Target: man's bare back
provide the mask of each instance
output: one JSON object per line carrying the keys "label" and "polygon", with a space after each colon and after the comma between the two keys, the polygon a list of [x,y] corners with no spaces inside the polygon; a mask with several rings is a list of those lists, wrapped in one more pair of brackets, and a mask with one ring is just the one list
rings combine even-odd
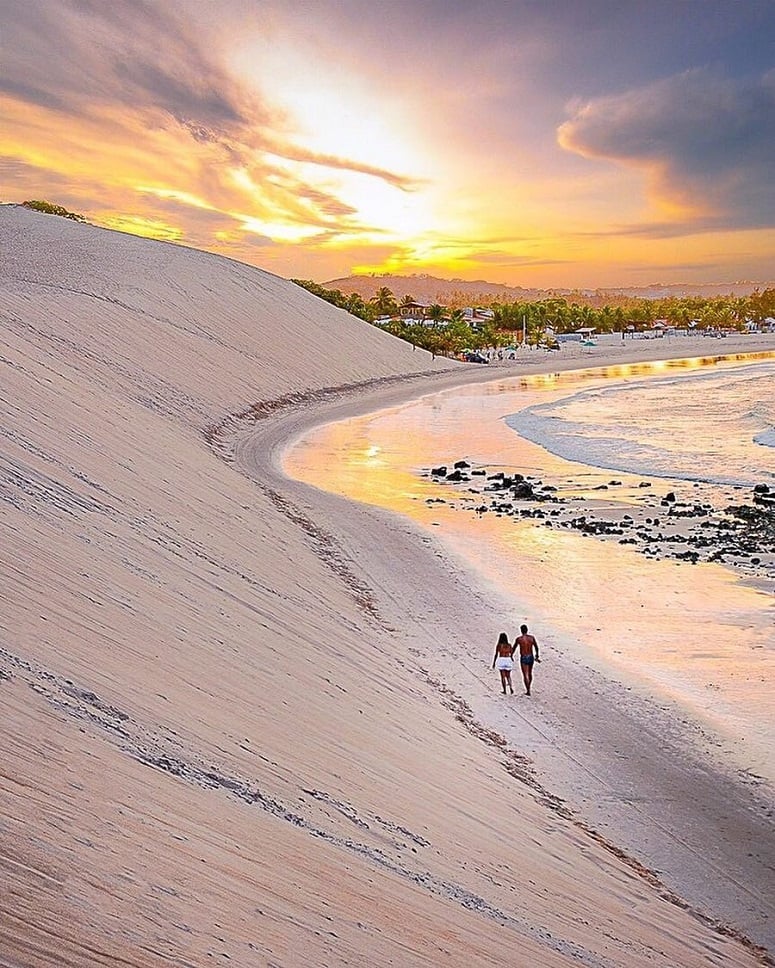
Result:
{"label": "man's bare back", "polygon": [[539,653],[539,647],[536,639],[533,635],[529,633],[527,625],[522,625],[520,629],[521,633],[515,640],[515,648],[519,648],[520,658],[520,665],[527,695],[531,695],[532,671],[534,661],[540,662]]}

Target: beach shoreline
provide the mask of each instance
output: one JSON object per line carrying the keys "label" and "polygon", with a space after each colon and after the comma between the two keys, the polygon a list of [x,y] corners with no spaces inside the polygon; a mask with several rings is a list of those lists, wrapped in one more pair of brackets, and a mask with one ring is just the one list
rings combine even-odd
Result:
{"label": "beach shoreline", "polygon": [[[403,562],[419,554],[425,561],[409,570],[434,586],[435,597],[402,617],[413,630],[407,639],[418,661],[418,670],[464,705],[478,730],[500,734],[511,749],[533,761],[530,770],[545,788],[578,813],[578,817],[660,876],[671,890],[719,920],[727,918],[761,943],[772,945],[768,896],[775,857],[766,845],[772,838],[771,792],[747,784],[731,771],[724,771],[703,746],[708,739],[680,717],[678,709],[637,694],[603,667],[580,667],[571,656],[551,656],[554,687],[538,714],[519,711],[516,718],[492,696],[493,684],[466,647],[429,648],[427,642],[474,642],[498,611],[498,600],[472,576],[460,577],[466,563],[450,561],[439,573],[439,555],[450,555],[423,535],[383,517],[372,509],[335,507],[339,500],[329,495],[305,493],[306,485],[282,480],[282,455],[315,426],[392,406],[409,398],[471,381],[457,374],[434,379],[434,388],[402,385],[327,404],[318,411],[280,415],[274,428],[253,429],[238,447],[238,463],[251,474],[276,474],[272,486],[314,506],[316,515],[330,510],[341,553],[364,578],[371,597],[391,628],[400,628],[402,621],[401,587],[390,583],[389,569],[368,562],[365,546],[388,546]],[[594,358],[595,368],[655,359],[656,346],[634,346],[630,353]],[[564,357],[561,368],[555,354],[538,360],[531,372],[586,368],[587,357]],[[775,340],[745,340],[729,342],[729,355],[771,351]],[[472,374],[478,382],[518,375],[507,364],[493,372]],[[361,518],[360,535],[340,528],[344,513]],[[710,858],[706,849],[709,833],[717,839]],[[401,532],[398,550],[393,532]]]}
{"label": "beach shoreline", "polygon": [[[288,478],[281,468],[284,449],[313,423],[475,381],[520,374],[519,363],[485,367],[431,357],[264,271],[192,249],[150,241],[11,206],[0,206],[0,310],[3,316],[3,429],[0,441],[4,599],[0,661],[5,765],[0,790],[0,868],[5,888],[0,950],[14,968],[231,964],[288,968],[470,965],[498,967],[515,956],[543,968],[751,968],[769,963],[757,910],[738,911],[683,898],[621,851],[610,829],[582,825],[576,800],[593,778],[577,782],[564,742],[569,722],[582,734],[600,736],[599,707],[573,704],[576,689],[608,689],[598,673],[562,656],[562,643],[549,643],[533,706],[508,707],[493,690],[490,635],[507,608],[496,587],[484,587],[455,555],[403,517],[326,494]],[[756,836],[757,817],[745,817],[734,786],[728,811],[746,826],[730,833],[733,842]],[[712,882],[729,866],[705,844],[694,862]],[[537,772],[555,764],[573,792],[565,804]],[[523,370],[553,372],[559,357],[532,353]],[[757,857],[743,864],[746,883],[760,885]],[[645,732],[642,763],[662,764]],[[498,717],[520,708],[518,732]],[[621,689],[616,707],[632,709],[634,701]]]}

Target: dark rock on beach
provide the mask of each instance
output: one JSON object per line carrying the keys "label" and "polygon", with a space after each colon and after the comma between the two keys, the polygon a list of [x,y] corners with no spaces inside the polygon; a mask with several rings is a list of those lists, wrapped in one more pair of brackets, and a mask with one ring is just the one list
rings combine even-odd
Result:
{"label": "dark rock on beach", "polygon": [[[584,498],[574,495],[556,496],[557,487],[518,473],[509,474],[501,471],[490,474],[481,469],[478,473],[488,479],[483,489],[469,488],[472,493],[482,496],[487,492],[510,491],[511,501],[493,496],[489,504],[484,503],[472,508],[479,516],[491,511],[498,517],[542,520],[545,527],[557,526],[576,531],[584,537],[617,538],[620,544],[629,545],[651,559],[671,558],[693,564],[705,561],[731,565],[753,574],[766,576],[773,570],[775,551],[775,491],[763,484],[752,489],[753,504],[721,508],[706,502],[683,503],[673,490],[660,497],[654,495],[649,502],[652,509],[663,507],[667,513],[660,515],[626,512],[612,518],[610,505],[600,518],[588,513],[567,517],[567,502],[583,502]],[[519,505],[548,502],[558,505],[548,513],[557,521],[546,520],[548,514],[539,508]],[[469,479],[456,471],[446,479],[452,483]],[[606,490],[609,485],[621,486],[621,481],[612,481],[607,485],[596,485],[593,490]],[[652,485],[644,480],[637,487],[646,489]],[[564,482],[563,488],[573,489],[573,482]]]}
{"label": "dark rock on beach", "polygon": [[775,508],[775,490],[773,490],[766,484],[757,484],[753,490],[753,500],[755,504]]}
{"label": "dark rock on beach", "polygon": [[513,487],[513,494],[516,500],[536,500],[537,496],[532,485],[523,481]]}
{"label": "dark rock on beach", "polygon": [[[581,482],[563,481],[559,487],[518,472],[510,473],[479,468],[469,473],[487,479],[481,484],[466,489],[476,498],[468,498],[468,510],[480,516],[491,511],[498,517],[542,520],[544,526],[571,529],[586,537],[613,538],[654,560],[669,558],[690,563],[711,562],[727,564],[758,576],[769,577],[775,568],[775,490],[763,482],[751,488],[752,504],[721,507],[707,501],[681,502],[674,490],[660,496],[655,494],[638,499],[647,505],[635,511],[631,505],[614,506],[592,502],[592,506],[601,512],[599,518],[586,511],[587,499],[573,492]],[[471,466],[467,461],[457,461],[448,475],[446,465],[432,469],[431,475],[452,485],[472,481],[464,471]],[[621,481],[613,480],[606,484],[595,485],[592,490],[604,491],[610,486],[623,486]],[[570,505],[579,501],[586,513],[572,515]],[[548,503],[555,505],[548,513],[534,505]],[[651,488],[651,482],[643,481],[631,487]],[[664,514],[654,514],[660,507],[666,510]]]}

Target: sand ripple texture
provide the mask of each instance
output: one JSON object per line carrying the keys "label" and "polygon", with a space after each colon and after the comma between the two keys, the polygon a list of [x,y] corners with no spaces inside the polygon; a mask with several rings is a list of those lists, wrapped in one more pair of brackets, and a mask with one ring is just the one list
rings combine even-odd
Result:
{"label": "sand ripple texture", "polygon": [[340,387],[452,368],[360,323],[274,276],[221,258],[3,206],[0,211],[2,598],[0,665],[3,741],[0,793],[0,962],[13,966],[391,965],[672,966],[753,966],[762,955],[669,896],[656,880],[586,830],[534,785],[516,752],[476,728],[461,706],[415,664],[404,629],[386,627],[377,599],[309,508],[239,471],[228,459],[244,423]]}

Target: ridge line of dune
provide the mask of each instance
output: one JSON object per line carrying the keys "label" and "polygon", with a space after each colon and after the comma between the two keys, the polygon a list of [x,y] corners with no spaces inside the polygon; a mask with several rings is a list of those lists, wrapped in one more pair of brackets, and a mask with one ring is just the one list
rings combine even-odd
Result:
{"label": "ridge line of dune", "polygon": [[[3,426],[0,434],[3,582],[1,671],[4,759],[0,792],[0,857],[13,916],[0,926],[2,954],[19,968],[86,968],[101,951],[133,964],[253,965],[435,968],[437,964],[497,966],[515,957],[541,968],[754,965],[753,952],[676,907],[620,860],[549,808],[444,706],[422,669],[436,673],[437,657],[416,658],[454,634],[474,650],[488,628],[486,595],[476,596],[452,561],[438,563],[397,517],[379,529],[370,509],[310,491],[280,474],[280,452],[309,424],[461,384],[602,363],[533,355],[513,366],[469,367],[416,350],[270,274],[216,256],[0,206],[0,302]],[[457,626],[459,593],[471,615]]]}

